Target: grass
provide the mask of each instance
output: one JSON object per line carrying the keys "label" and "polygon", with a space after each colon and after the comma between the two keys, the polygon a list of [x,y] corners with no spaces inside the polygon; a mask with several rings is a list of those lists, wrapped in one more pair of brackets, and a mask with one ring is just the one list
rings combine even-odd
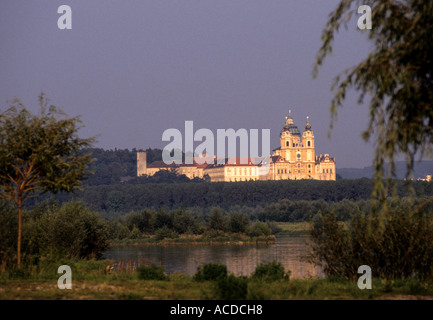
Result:
{"label": "grass", "polygon": [[[72,290],[60,290],[57,286],[58,274],[54,271],[33,271],[28,274],[25,279],[17,277],[11,278],[8,272],[0,273],[0,299],[14,300],[19,299],[80,299],[91,300],[98,299],[109,300],[113,299],[130,300],[197,300],[220,299],[218,288],[216,281],[196,281],[193,276],[185,275],[181,273],[169,274],[166,280],[140,280],[138,272],[133,268],[122,268],[112,269],[109,261],[79,261],[72,265]],[[250,277],[247,280],[247,289],[245,298],[249,300],[281,300],[292,299],[297,300],[372,299],[433,299],[433,282],[419,282],[413,279],[389,281],[373,279],[373,290],[360,290],[356,282],[337,278],[283,279],[274,281],[254,279]]]}
{"label": "grass", "polygon": [[308,235],[311,230],[311,226],[309,222],[276,222],[277,227],[278,227],[283,231],[281,231],[276,235],[289,235],[293,236],[300,235]]}
{"label": "grass", "polygon": [[[134,245],[165,245],[188,244],[219,244],[223,243],[228,244],[259,243],[275,243],[275,235],[254,237],[250,237],[244,234],[234,233],[223,233],[225,234],[210,237],[205,235],[185,234],[180,235],[176,238],[166,238],[162,240],[158,240],[154,235],[148,235],[147,237],[136,239],[130,239],[114,240],[109,244],[113,246]],[[311,230],[311,226],[309,222],[276,222],[276,226],[282,230],[276,234],[277,236],[284,235],[298,236],[303,235],[308,235]]]}
{"label": "grass", "polygon": [[166,238],[162,240],[157,240],[154,236],[150,237],[137,239],[131,239],[115,240],[110,243],[111,246],[132,245],[165,245],[188,244],[234,244],[257,243],[275,243],[275,236],[273,235],[268,236],[252,237],[242,234],[228,234],[228,233],[221,236],[211,237],[206,237],[199,235],[181,235],[176,238]]}

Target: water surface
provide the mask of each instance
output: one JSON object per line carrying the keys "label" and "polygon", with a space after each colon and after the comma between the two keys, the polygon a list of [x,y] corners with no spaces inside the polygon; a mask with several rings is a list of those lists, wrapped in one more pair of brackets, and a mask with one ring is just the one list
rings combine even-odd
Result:
{"label": "water surface", "polygon": [[217,262],[225,264],[230,272],[236,275],[250,275],[258,264],[263,261],[269,261],[276,260],[282,263],[286,271],[291,270],[291,278],[302,278],[310,276],[314,276],[323,277],[323,272],[318,268],[301,260],[301,256],[307,252],[308,248],[307,244],[310,239],[308,236],[282,236],[277,238],[274,244],[203,244],[193,245],[189,244],[173,245],[162,245],[122,246],[112,247],[104,253],[104,258],[113,260],[114,263],[121,261],[126,261],[143,264],[151,264],[152,263],[163,266],[167,273],[173,273],[179,271],[185,274],[194,274],[198,266],[203,263],[213,262]]}

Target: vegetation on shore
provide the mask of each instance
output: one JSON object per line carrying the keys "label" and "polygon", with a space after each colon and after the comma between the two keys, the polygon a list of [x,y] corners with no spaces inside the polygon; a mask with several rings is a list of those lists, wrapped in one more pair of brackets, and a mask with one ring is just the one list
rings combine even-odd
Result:
{"label": "vegetation on shore", "polygon": [[149,236],[148,238],[132,239],[113,240],[109,242],[110,246],[125,246],[156,245],[170,245],[193,244],[197,245],[202,244],[235,244],[264,243],[269,244],[275,242],[275,235],[252,236],[254,237],[243,234],[235,234],[225,233],[215,237],[206,237],[202,235],[182,235],[175,238],[166,238],[159,240],[154,236]]}
{"label": "vegetation on shore", "polygon": [[[22,249],[23,256],[22,260],[24,265],[37,266],[42,261],[62,257],[70,259],[98,259],[110,245],[133,244],[164,244],[199,243],[235,243],[260,242],[271,243],[276,239],[273,234],[279,231],[275,224],[253,220],[244,212],[240,211],[225,214],[218,208],[214,208],[207,217],[194,215],[193,212],[182,207],[177,210],[167,212],[162,208],[158,210],[145,209],[138,213],[132,212],[127,215],[116,218],[104,219],[97,213],[91,211],[83,204],[79,202],[72,202],[64,203],[60,206],[52,201],[45,201],[31,210],[27,210],[23,212]],[[0,271],[15,267],[17,220],[16,209],[8,202],[0,202]]]}
{"label": "vegetation on shore", "polygon": [[71,290],[60,290],[57,286],[58,275],[56,268],[58,264],[47,264],[44,269],[17,272],[17,270],[0,273],[0,299],[107,299],[162,300],[202,300],[223,299],[274,300],[293,299],[297,300],[312,299],[316,300],[331,299],[433,299],[433,282],[421,281],[412,278],[401,280],[388,280],[373,278],[371,290],[360,290],[356,282],[333,276],[325,278],[291,279],[290,273],[286,271],[276,262],[269,262],[258,266],[251,276],[236,276],[228,272],[223,264],[210,264],[199,266],[195,275],[186,275],[181,273],[165,274],[164,269],[153,265],[136,268],[126,266],[112,270],[111,261],[63,261],[58,263],[70,265],[73,270]]}

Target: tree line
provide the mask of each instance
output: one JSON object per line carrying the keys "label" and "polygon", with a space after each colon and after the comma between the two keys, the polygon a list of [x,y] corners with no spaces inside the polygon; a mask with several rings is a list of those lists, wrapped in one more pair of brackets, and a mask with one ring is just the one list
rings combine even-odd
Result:
{"label": "tree line", "polygon": [[[313,201],[322,200],[326,202],[339,202],[345,199],[353,201],[370,199],[374,180],[363,178],[354,180],[320,181],[315,180],[285,181],[255,181],[231,183],[222,182],[206,183],[157,183],[137,184],[127,183],[111,185],[85,186],[82,191],[77,191],[73,194],[60,193],[56,195],[48,194],[41,197],[41,201],[51,197],[60,203],[75,200],[83,201],[89,209],[99,212],[121,212],[138,211],[145,208],[157,209],[161,207],[171,210],[181,206],[206,208],[219,207],[226,210],[234,206],[240,205],[253,208],[266,206],[284,199],[292,201]],[[405,181],[401,180],[396,182],[396,187],[391,195],[402,197],[413,194],[417,197],[433,196],[433,183],[418,181],[414,182],[412,192],[408,189]],[[36,204],[30,200],[26,203],[30,206]]]}
{"label": "tree line", "polygon": [[[22,236],[23,259],[24,265],[38,265],[44,261],[56,261],[62,257],[78,259],[100,258],[110,242],[120,240],[152,239],[156,241],[166,239],[177,239],[183,235],[196,236],[210,241],[226,237],[265,237],[282,231],[276,222],[292,222],[309,221],[315,225],[313,236],[319,251],[315,256],[333,260],[337,258],[339,247],[354,245],[344,240],[349,236],[346,229],[339,229],[342,222],[362,226],[361,231],[351,227],[352,232],[361,232],[356,235],[357,242],[365,238],[359,238],[365,232],[365,237],[374,236],[367,232],[365,221],[375,221],[374,206],[379,203],[371,200],[363,200],[352,201],[347,199],[337,202],[327,202],[323,200],[308,201],[302,200],[295,201],[284,199],[266,206],[253,208],[239,205],[226,209],[218,207],[206,208],[195,207],[189,208],[181,206],[174,210],[145,208],[137,211],[131,211],[125,214],[121,212],[106,212],[101,214],[90,209],[83,203],[74,201],[60,204],[52,200],[47,200],[24,212]],[[15,260],[17,241],[16,233],[18,220],[15,208],[8,201],[1,201],[0,206],[0,269],[12,266]],[[411,209],[422,208],[422,212],[433,213],[433,201],[428,197],[409,198],[392,197],[387,200],[387,206],[390,212],[403,212],[409,216],[406,220],[387,220],[381,222],[394,227],[405,228],[405,223],[413,223],[418,216]],[[413,225],[413,237],[418,232],[428,232]],[[342,238],[338,248],[333,241],[337,241],[337,236]],[[331,228],[335,237],[327,238]],[[385,234],[381,231],[391,241],[394,234]],[[373,241],[362,245],[372,245]],[[351,256],[352,249],[346,253]],[[402,228],[399,233],[404,234]]]}
{"label": "tree line", "polygon": [[[99,259],[108,247],[111,241],[129,239],[153,239],[157,241],[165,239],[175,239],[182,235],[194,235],[206,239],[228,238],[232,235],[236,237],[266,237],[278,231],[274,224],[255,220],[241,210],[224,213],[220,208],[213,208],[207,216],[182,207],[172,211],[147,209],[118,216],[102,216],[98,213],[90,210],[81,202],[66,202],[61,205],[52,200],[47,200],[23,212],[22,245],[22,261],[25,266],[34,266],[43,267],[44,263],[56,262],[63,259]],[[0,201],[0,271],[4,271],[14,266],[16,260],[17,246],[17,229],[18,219],[16,209],[8,201]]]}

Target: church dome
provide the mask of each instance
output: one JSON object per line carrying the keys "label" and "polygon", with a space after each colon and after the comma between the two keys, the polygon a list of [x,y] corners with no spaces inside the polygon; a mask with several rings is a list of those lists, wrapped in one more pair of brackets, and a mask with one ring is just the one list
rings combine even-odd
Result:
{"label": "church dome", "polygon": [[292,135],[296,135],[300,136],[300,132],[298,128],[294,123],[293,119],[291,116],[291,110],[289,110],[289,115],[290,116],[286,117],[286,121],[284,126],[282,130],[282,132],[289,131]]}

